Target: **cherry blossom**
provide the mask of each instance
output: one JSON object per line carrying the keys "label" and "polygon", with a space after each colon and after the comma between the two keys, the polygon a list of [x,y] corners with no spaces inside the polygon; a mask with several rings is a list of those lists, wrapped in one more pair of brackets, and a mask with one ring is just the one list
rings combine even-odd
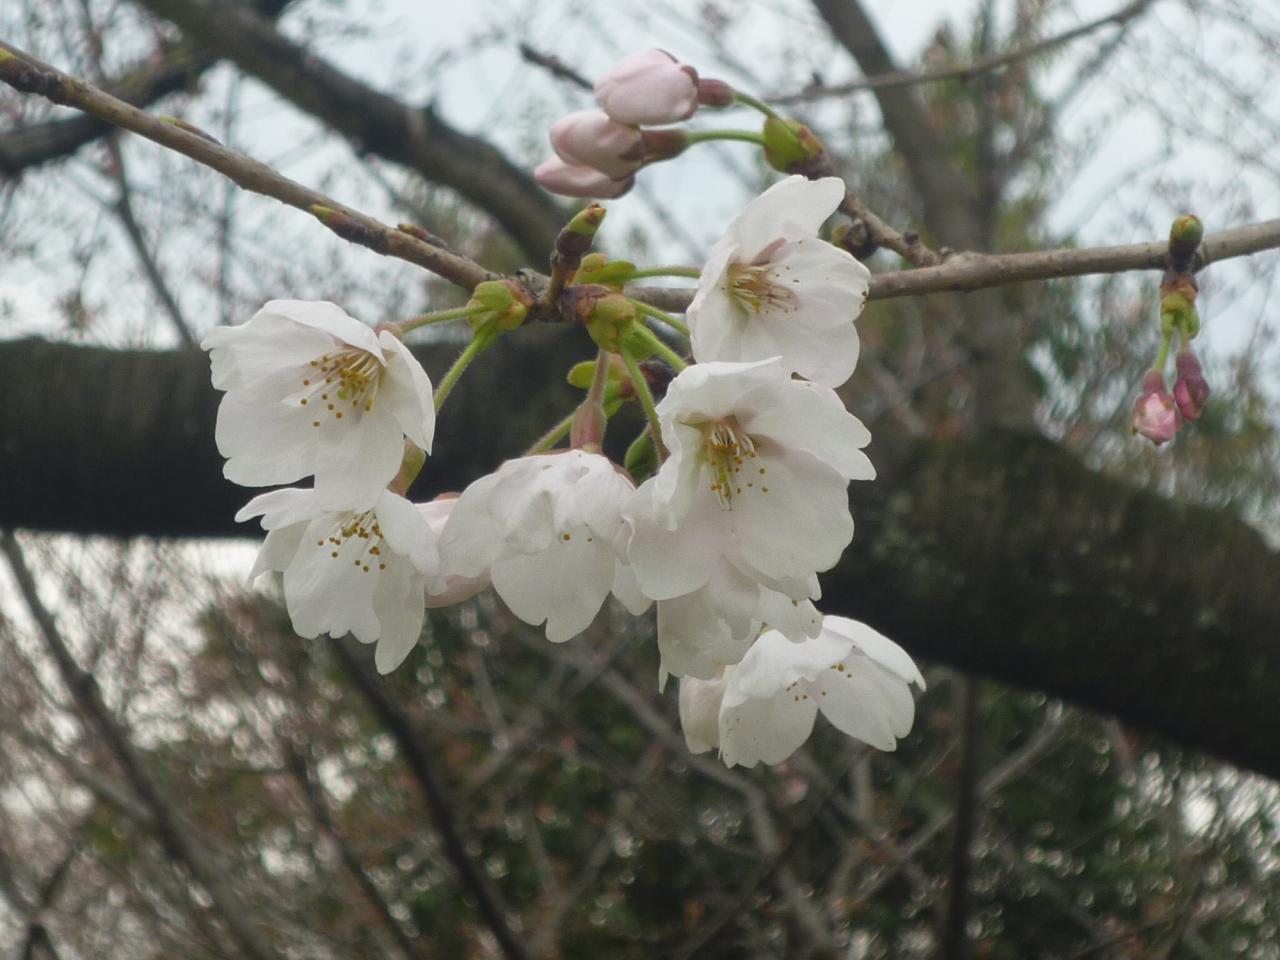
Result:
{"label": "cherry blossom", "polygon": [[698,108],[698,74],[692,67],[681,64],[669,54],[659,49],[649,49],[632,54],[619,60],[595,85],[596,99],[606,114],[619,123],[653,125],[673,123],[688,119]]}
{"label": "cherry blossom", "polygon": [[435,420],[432,386],[424,370],[404,344],[388,331],[376,332],[331,303],[319,301],[273,300],[240,326],[217,328],[201,344],[210,353],[213,386],[226,392],[218,412],[214,439],[227,461],[224,471],[227,478],[246,487],[290,483],[314,473],[317,502],[329,509],[367,509],[400,469],[404,436],[426,451],[431,449]]}
{"label": "cherry blossom", "polygon": [[902,648],[865,624],[847,618],[827,616],[817,637],[796,643],[776,631],[763,632],[737,665],[726,667],[721,675],[707,680],[687,679],[681,680],[680,711],[688,746],[695,753],[718,747],[727,766],[781,763],[803,744],[811,732],[819,710],[840,731],[881,750],[891,751],[910,730],[914,717],[913,684],[923,690],[926,683],[914,663]]}
{"label": "cherry blossom", "polygon": [[842,180],[832,177],[813,181],[795,175],[779,182],[749,204],[713,248],[699,279],[698,289],[686,315],[696,360],[752,361],[780,355],[785,369],[831,387],[840,385],[853,373],[859,355],[859,340],[854,324],[867,296],[870,273],[847,252],[817,238],[819,228],[841,203],[845,189]]}
{"label": "cherry blossom", "polygon": [[[426,607],[431,608],[447,607],[464,601],[492,585],[487,568],[472,576],[461,576],[448,569],[442,562],[435,576],[427,580]],[[457,495],[446,495],[425,503],[415,505],[436,539],[440,538],[458,500]]]}
{"label": "cherry blossom", "polygon": [[627,551],[645,595],[659,601],[682,596],[707,585],[722,559],[747,579],[802,600],[817,588],[814,573],[834,566],[853,534],[845,491],[848,479],[872,479],[875,471],[863,451],[871,435],[830,389],[790,378],[777,358],[752,363],[703,362],[686,368],[671,383],[657,409],[670,458],[633,496],[625,512],[633,531]]}
{"label": "cherry blossom", "polygon": [[1171,440],[1175,435],[1180,423],[1180,414],[1173,395],[1166,389],[1163,375],[1157,370],[1152,369],[1146,374],[1141,392],[1135,403],[1131,418],[1131,425],[1134,432],[1142,435],[1158,446]]}
{"label": "cherry blossom", "polygon": [[488,569],[494,589],[516,616],[535,626],[546,623],[546,635],[552,642],[564,642],[587,628],[611,591],[635,614],[649,606],[622,561],[618,546],[624,530],[620,509],[635,488],[604,456],[577,450],[508,460],[494,473],[481,478],[466,489],[455,504],[441,537],[443,568],[459,576],[477,576]]}
{"label": "cherry blossom", "polygon": [[310,639],[324,633],[337,637],[350,633],[363,643],[377,643],[374,662],[381,673],[388,673],[402,662],[419,638],[423,626],[427,577],[440,571],[437,537],[418,508],[401,497],[385,489],[367,511],[332,511],[324,509],[315,490],[290,488],[263,493],[249,502],[235,517],[238,522],[261,515],[261,526],[269,532],[250,575],[251,581],[267,571],[282,571],[286,606],[296,633]]}
{"label": "cherry blossom", "polygon": [[1184,419],[1194,422],[1199,419],[1210,395],[1210,388],[1203,374],[1200,362],[1194,352],[1188,348],[1179,351],[1175,358],[1176,369],[1178,374],[1173,390],[1173,396],[1179,411]]}

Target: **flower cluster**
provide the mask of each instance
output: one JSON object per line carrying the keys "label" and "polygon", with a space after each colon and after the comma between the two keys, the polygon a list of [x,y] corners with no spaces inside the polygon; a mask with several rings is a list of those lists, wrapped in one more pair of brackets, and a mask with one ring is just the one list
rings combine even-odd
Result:
{"label": "flower cluster", "polygon": [[646,129],[689,119],[701,105],[726,106],[734,101],[733,91],[723,82],[699,78],[697,71],[661,50],[653,49],[629,55],[614,65],[595,86],[596,99],[601,109],[576,111],[555,122],[549,133],[555,156],[536,167],[535,177],[545,189],[567,196],[606,199],[622,195],[633,186],[635,172],[645,164],[677,155],[687,143],[678,131]]}
{"label": "flower cluster", "polygon": [[[376,646],[375,663],[385,673],[403,661],[420,636],[426,607],[459,602],[490,585],[514,615],[561,643],[585,631],[611,595],[637,616],[656,603],[661,678],[681,677],[680,712],[691,749],[719,748],[726,764],[780,763],[806,739],[819,709],[843,732],[885,750],[909,730],[913,713],[910,685],[924,682],[905,652],[861,623],[818,613],[818,574],[835,566],[854,532],[846,493],[850,480],[872,480],[868,429],[846,409],[834,390],[853,373],[859,347],[854,322],[866,297],[869,273],[849,254],[819,239],[817,232],[845,197],[841,180],[793,177],[772,186],[731,224],[703,268],[686,318],[693,362],[688,363],[637,322],[634,304],[608,284],[605,264],[582,261],[564,281],[564,302],[592,308],[585,324],[601,346],[589,393],[570,430],[571,449],[534,452],[506,462],[455,497],[414,505],[404,495],[431,450],[436,406],[466,365],[445,376],[438,394],[394,327],[372,330],[329,304],[273,300],[243,326],[221,329],[207,337],[215,386],[225,391],[216,434],[230,480],[256,487],[313,478],[312,487],[275,489],[251,499],[236,519],[259,518],[267,536],[252,573],[279,572],[293,627],[304,637],[350,634]],[[611,397],[638,397],[651,417],[646,440],[657,457],[648,469],[622,470],[600,452],[608,380],[627,370]],[[469,315],[481,343],[496,335],[490,303],[478,302],[440,316]],[[635,353],[647,343],[663,360],[664,377],[645,375]],[[601,101],[627,105],[625,91],[606,86]],[[651,396],[650,380],[667,385],[660,401]]]}

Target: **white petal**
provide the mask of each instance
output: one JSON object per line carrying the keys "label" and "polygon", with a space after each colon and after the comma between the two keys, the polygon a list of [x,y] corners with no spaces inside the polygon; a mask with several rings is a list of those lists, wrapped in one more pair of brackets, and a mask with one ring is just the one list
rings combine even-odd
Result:
{"label": "white petal", "polygon": [[682,678],[679,684],[679,717],[688,749],[693,753],[702,753],[719,746],[719,714],[725,681],[722,675],[709,680]]}
{"label": "white petal", "polygon": [[252,498],[235,516],[235,522],[243,522],[254,517],[262,516],[261,527],[266,531],[313,520],[324,511],[319,505],[312,490],[303,488],[285,488],[264,493]]}
{"label": "white petal", "polygon": [[293,482],[313,473],[315,461],[313,442],[307,432],[313,429],[305,411],[280,404],[265,405],[244,403],[234,392],[224,396],[219,407],[215,427],[215,440],[220,453],[227,458],[223,474],[232,482],[245,486],[266,486]]}
{"label": "white petal", "polygon": [[814,181],[800,176],[790,176],[778,182],[750,203],[726,231],[726,236],[732,236],[742,249],[742,261],[751,262],[764,249],[779,239],[787,240],[816,236],[820,227],[835,211],[844,198],[845,186],[840,178],[830,177]]}
{"label": "white petal", "polygon": [[270,531],[265,538],[246,581],[250,585],[264,573],[284,571],[292,561],[299,547],[305,528],[305,524],[296,524],[292,526]]}
{"label": "white petal", "polygon": [[896,739],[909,733],[914,715],[914,703],[907,684],[900,677],[865,657],[855,655],[845,662],[843,671],[833,669],[824,672],[811,686],[813,695],[823,713],[829,721],[844,733],[881,750],[892,751],[896,746]]}
{"label": "white petal", "polygon": [[375,665],[379,673],[387,674],[401,664],[419,640],[425,616],[423,576],[408,564],[394,564],[384,571],[374,592],[373,603],[380,627],[375,654]]}
{"label": "white petal", "polygon": [[799,682],[814,679],[849,656],[854,647],[852,641],[824,631],[817,637],[798,643],[790,641],[777,631],[771,630],[761,634],[732,672],[725,694],[725,706],[733,706],[755,699],[767,699],[780,694]]}
{"label": "white petal", "polygon": [[399,471],[404,449],[402,431],[392,416],[376,407],[371,411],[356,410],[344,420],[325,419],[316,431],[319,435],[319,447],[316,453],[315,490],[320,502],[331,509],[368,509]]}
{"label": "white petal", "polygon": [[688,516],[678,530],[668,530],[645,518],[629,519],[633,531],[627,547],[628,560],[645,595],[655,600],[664,600],[690,593],[706,584],[719,562],[721,554],[721,531],[709,522],[705,513]]}
{"label": "white petal", "polygon": [[489,499],[499,480],[498,474],[488,474],[472,483],[454,503],[440,538],[440,549],[444,574],[465,577],[477,577],[487,572],[492,564],[501,554],[504,544],[504,534],[489,512]]}
{"label": "white petal", "polygon": [[776,383],[789,379],[777,357],[748,363],[702,362],[691,365],[677,375],[668,386],[666,394],[657,408],[664,430],[674,420],[695,423],[728,416],[738,411],[742,397],[763,384]]}
{"label": "white petal", "polygon": [[413,566],[424,574],[435,575],[440,571],[440,559],[438,545],[438,536],[431,528],[417,507],[404,498],[384,489],[377,500],[374,508],[382,534],[390,548],[398,554],[409,558]]}
{"label": "white petal", "polygon": [[373,609],[372,597],[378,577],[373,571],[365,571],[359,561],[364,557],[365,541],[352,537],[335,546],[326,539],[334,529],[333,515],[327,515],[307,525],[296,556],[283,574],[286,602],[295,629],[301,636],[313,638],[324,632],[336,637],[350,632],[363,642],[373,642],[379,636],[380,626]]}
{"label": "white petal", "polygon": [[388,360],[373,403],[387,405],[395,421],[412,442],[427,452],[431,451],[435,426],[435,414],[432,385],[424,369],[405,344],[389,332],[383,331],[378,337]]}
{"label": "white petal", "polygon": [[648,609],[652,602],[640,589],[638,581],[632,568],[620,559],[615,561],[615,572],[614,579],[611,589],[613,594],[622,604],[627,611],[634,616],[640,616]]}
{"label": "white petal", "polygon": [[789,380],[754,391],[745,398],[744,412],[740,418],[741,426],[754,438],[769,437],[782,446],[806,452],[834,469],[847,479],[866,480],[874,479],[874,469],[861,449],[869,444],[872,436],[862,422],[848,412],[834,390],[820,385]]}
{"label": "white petal", "polygon": [[494,589],[517,617],[536,626],[546,621],[546,636],[553,642],[563,642],[582,632],[589,626],[610,591],[613,581],[615,556],[611,545],[592,539],[588,527],[579,527],[567,532],[569,540],[557,539],[545,550],[538,553],[505,558],[494,563],[491,572]]}
{"label": "white petal", "polygon": [[325,332],[300,325],[283,316],[261,311],[242,325],[220,327],[209,333],[201,343],[203,349],[210,351],[212,385],[218,390],[243,392],[246,399],[257,401],[278,400],[298,389],[310,368],[310,361],[337,347],[337,341]]}
{"label": "white petal", "polygon": [[842,637],[852,640],[860,652],[874,662],[887,669],[907,683],[915,683],[921,690],[925,690],[925,681],[915,663],[902,647],[864,623],[840,616],[829,616],[824,618],[823,629]]}
{"label": "white petal", "polygon": [[724,666],[738,663],[751,645],[760,625],[752,619],[757,586],[731,574],[714,578],[706,587],[684,596],[660,602],[657,611],[657,636],[663,671],[676,676],[690,676],[703,679],[711,678]]}
{"label": "white petal", "polygon": [[322,331],[346,344],[367,351],[384,362],[384,356],[372,328],[351,317],[334,303],[324,301],[274,300],[264,305],[258,315],[274,315],[284,317],[296,323]]}
{"label": "white petal", "polygon": [[790,639],[797,642],[820,635],[823,625],[823,617],[809,600],[796,600],[781,592],[761,587],[758,611],[760,620]]}
{"label": "white petal", "polygon": [[752,767],[758,762],[776,764],[783,761],[802,745],[812,731],[817,708],[812,698],[798,689],[759,699],[749,699],[730,704],[727,693],[733,688],[735,674],[730,674],[726,688],[726,697],[722,704],[719,725],[719,738],[722,758],[728,766],[741,765]]}

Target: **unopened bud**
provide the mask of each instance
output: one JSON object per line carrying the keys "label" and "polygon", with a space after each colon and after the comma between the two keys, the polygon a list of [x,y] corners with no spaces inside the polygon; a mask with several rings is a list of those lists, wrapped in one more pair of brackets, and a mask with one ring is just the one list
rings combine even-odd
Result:
{"label": "unopened bud", "polygon": [[764,150],[766,162],[777,171],[785,173],[807,174],[815,163],[823,163],[827,159],[821,142],[808,127],[794,120],[785,120],[775,117],[768,117],[763,124]]}
{"label": "unopened bud", "polygon": [[483,307],[485,311],[471,316],[467,319],[475,331],[487,326],[504,331],[514,330],[523,323],[533,302],[532,298],[521,285],[511,280],[483,281],[475,287],[467,304],[468,307]]}
{"label": "unopened bud", "polygon": [[604,111],[617,122],[638,125],[657,125],[673,123],[688,119],[697,110],[699,88],[697,71],[690,66],[681,64],[664,50],[652,49],[632,54],[615,63],[594,88],[597,101]]}
{"label": "unopened bud", "polygon": [[1177,354],[1175,360],[1178,377],[1174,385],[1173,396],[1177,407],[1183,418],[1189,421],[1194,421],[1199,419],[1210,395],[1210,388],[1203,375],[1200,361],[1190,349],[1182,349]]}
{"label": "unopened bud", "polygon": [[645,164],[653,163],[671,159],[682,153],[687,147],[689,142],[686,133],[682,130],[674,128],[651,129],[641,129],[641,139],[643,151],[643,159]]}
{"label": "unopened bud", "polygon": [[388,246],[386,236],[379,230],[361,223],[344,212],[322,205],[313,205],[308,209],[325,226],[342,239],[364,246],[379,252],[386,252]]}
{"label": "unopened bud", "polygon": [[1188,214],[1177,217],[1172,224],[1169,237],[1170,258],[1176,270],[1183,272],[1189,269],[1191,260],[1203,237],[1203,225],[1199,218],[1193,215]]}
{"label": "unopened bud", "polygon": [[656,448],[650,430],[644,430],[627,449],[624,458],[624,466],[636,484],[640,484],[646,479],[656,473],[660,465]]}
{"label": "unopened bud", "polygon": [[735,90],[727,83],[718,79],[708,78],[699,78],[697,85],[697,97],[699,105],[710,107],[728,107],[734,105],[736,101]]}
{"label": "unopened bud", "polygon": [[158,115],[157,118],[163,122],[197,136],[215,144],[222,145],[218,139],[200,128],[180,118],[169,115]]}
{"label": "unopened bud", "polygon": [[596,300],[586,324],[588,332],[599,347],[611,353],[618,353],[623,339],[633,326],[637,315],[634,303],[622,294],[611,292]]}
{"label": "unopened bud", "polygon": [[622,286],[630,280],[636,271],[636,264],[622,260],[609,261],[603,254],[593,253],[583,258],[582,262],[574,276],[574,282],[582,284],[600,284],[609,286],[620,292]]}
{"label": "unopened bud", "polygon": [[865,222],[860,219],[838,223],[833,230],[831,238],[832,244],[848,252],[859,260],[863,260],[871,256],[878,248],[878,244],[871,238],[870,231]]}
{"label": "unopened bud", "polygon": [[1135,402],[1131,419],[1133,433],[1140,434],[1158,446],[1172,439],[1179,426],[1179,412],[1172,395],[1166,390],[1162,373],[1153,369],[1146,374],[1141,392]]}

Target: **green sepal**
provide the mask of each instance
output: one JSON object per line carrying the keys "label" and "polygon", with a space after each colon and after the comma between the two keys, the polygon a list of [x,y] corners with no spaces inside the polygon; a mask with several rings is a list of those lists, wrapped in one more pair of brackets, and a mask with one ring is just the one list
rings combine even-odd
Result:
{"label": "green sepal", "polygon": [[660,465],[656,449],[650,431],[646,429],[632,443],[627,449],[624,459],[624,466],[637,485],[656,473]]}

